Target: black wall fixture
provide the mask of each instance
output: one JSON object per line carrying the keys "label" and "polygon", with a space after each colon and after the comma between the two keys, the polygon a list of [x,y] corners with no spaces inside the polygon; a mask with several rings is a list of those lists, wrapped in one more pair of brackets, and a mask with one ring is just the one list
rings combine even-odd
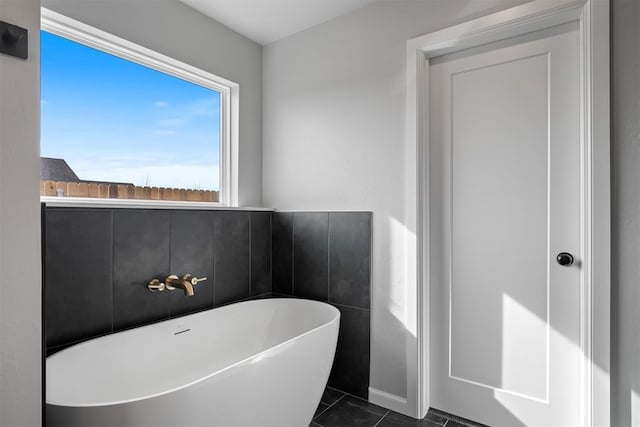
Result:
{"label": "black wall fixture", "polygon": [[0,21],[0,52],[9,55],[24,59],[28,59],[28,30],[24,28],[2,21]]}

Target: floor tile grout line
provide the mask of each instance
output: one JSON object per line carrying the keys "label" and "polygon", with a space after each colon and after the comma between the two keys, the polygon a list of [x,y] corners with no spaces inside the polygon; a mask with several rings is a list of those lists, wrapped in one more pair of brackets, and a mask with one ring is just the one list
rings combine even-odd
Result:
{"label": "floor tile grout line", "polygon": [[375,423],[373,427],[379,426],[377,425],[380,424],[385,417],[386,419],[386,417],[390,412],[390,410],[386,410],[388,411],[382,416],[378,422]]}
{"label": "floor tile grout line", "polygon": [[346,394],[345,392],[344,394],[330,405],[317,415],[311,419],[313,421],[323,414],[331,408],[343,398],[347,395]]}
{"label": "floor tile grout line", "polygon": [[336,389],[330,386],[327,387],[340,392],[351,397],[367,403],[373,405],[380,406],[371,402],[367,399],[361,397],[350,393],[349,392],[345,392],[341,390]]}

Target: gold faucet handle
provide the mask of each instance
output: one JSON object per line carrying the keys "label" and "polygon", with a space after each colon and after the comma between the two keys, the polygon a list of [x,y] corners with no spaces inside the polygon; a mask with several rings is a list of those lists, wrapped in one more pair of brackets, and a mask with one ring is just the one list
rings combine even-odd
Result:
{"label": "gold faucet handle", "polygon": [[167,286],[163,283],[158,280],[160,279],[154,279],[149,282],[147,286],[149,290],[153,292],[160,291],[164,291],[166,287]]}
{"label": "gold faucet handle", "polygon": [[179,277],[176,275],[168,275],[165,281],[166,283],[166,289],[169,290],[173,290],[177,289],[171,285],[180,281]]}
{"label": "gold faucet handle", "polygon": [[196,285],[200,282],[208,280],[207,279],[207,277],[198,278],[189,274],[185,274],[183,278],[183,280],[187,280],[188,281],[193,285],[195,286]]}

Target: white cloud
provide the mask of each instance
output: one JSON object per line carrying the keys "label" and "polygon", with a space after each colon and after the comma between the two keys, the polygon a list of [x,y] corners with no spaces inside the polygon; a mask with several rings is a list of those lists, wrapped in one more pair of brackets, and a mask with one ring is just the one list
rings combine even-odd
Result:
{"label": "white cloud", "polygon": [[163,101],[155,101],[153,104],[154,107],[160,108],[164,108],[169,106],[170,105],[169,102]]}

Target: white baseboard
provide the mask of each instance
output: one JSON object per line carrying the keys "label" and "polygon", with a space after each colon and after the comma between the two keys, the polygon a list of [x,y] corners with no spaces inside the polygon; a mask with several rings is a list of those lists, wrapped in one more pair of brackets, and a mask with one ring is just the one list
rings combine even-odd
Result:
{"label": "white baseboard", "polygon": [[405,398],[370,387],[369,388],[369,401],[372,403],[403,414],[409,416],[414,417],[413,411],[406,398]]}

